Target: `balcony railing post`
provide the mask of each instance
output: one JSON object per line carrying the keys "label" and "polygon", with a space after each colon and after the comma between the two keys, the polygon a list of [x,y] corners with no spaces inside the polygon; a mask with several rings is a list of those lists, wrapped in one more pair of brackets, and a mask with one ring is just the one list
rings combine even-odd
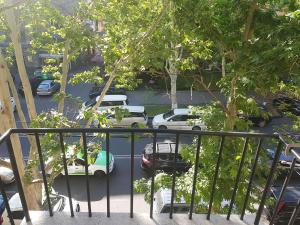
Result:
{"label": "balcony railing post", "polygon": [[86,137],[86,133],[84,132],[82,132],[83,141],[83,145],[85,165],[85,171],[86,181],[87,193],[88,205],[88,209],[89,217],[91,217],[92,216],[91,207],[90,189],[89,180],[88,161],[87,144]]}
{"label": "balcony railing post", "polygon": [[46,176],[45,167],[42,152],[40,143],[39,134],[37,133],[35,133],[35,138],[37,146],[38,153],[39,157],[40,164],[42,172],[43,181],[46,195],[48,205],[49,213],[52,218],[53,214],[50,198],[49,194],[49,190]]}
{"label": "balcony railing post", "polygon": [[267,179],[261,200],[259,207],[257,211],[256,217],[254,223],[255,225],[259,225],[259,223],[261,216],[265,203],[269,189],[271,185],[271,182],[273,178],[277,164],[278,161],[280,156],[283,144],[284,143],[280,140],[279,140],[275,154],[271,167],[269,175]]}
{"label": "balcony railing post", "polygon": [[151,195],[150,199],[151,197],[150,208],[150,218],[153,218],[153,209],[154,193],[154,186],[156,171],[155,167],[156,153],[157,134],[158,133],[154,133],[153,140],[153,156],[152,169],[151,186]]}
{"label": "balcony railing post", "polygon": [[298,200],[298,202],[295,208],[289,221],[288,225],[294,225],[296,219],[300,211],[300,200]]}
{"label": "balcony railing post", "polygon": [[29,222],[31,221],[29,213],[28,207],[25,196],[21,180],[17,165],[16,160],[13,149],[11,141],[11,137],[10,136],[7,140],[7,146],[10,159],[11,166],[14,173],[15,180],[17,185],[20,198],[24,213],[26,221]]}
{"label": "balcony railing post", "polygon": [[190,210],[189,214],[189,218],[191,221],[192,217],[193,210],[194,204],[194,200],[196,188],[197,177],[199,165],[199,158],[201,142],[201,137],[199,134],[198,137],[196,155],[195,164],[193,180],[193,184],[191,198]]}
{"label": "balcony railing post", "polygon": [[244,204],[242,210],[241,216],[240,219],[243,220],[245,212],[247,206],[250,193],[254,176],[258,160],[261,148],[262,143],[262,139],[259,139],[259,142],[257,148],[253,165],[251,171],[249,182],[246,193]]}
{"label": "balcony railing post", "polygon": [[290,170],[287,176],[286,177],[278,199],[277,199],[275,207],[273,211],[272,217],[270,221],[270,224],[273,224],[275,218],[278,212],[279,205],[281,201],[287,187],[292,176],[296,161],[296,158],[294,158],[290,167]]}
{"label": "balcony railing post", "polygon": [[9,204],[8,199],[6,193],[4,189],[4,185],[1,179],[1,176],[0,179],[0,184],[1,192],[5,205],[6,210],[8,215],[9,220],[11,225],[12,225],[16,224],[14,223],[14,219],[13,219],[11,210]]}
{"label": "balcony railing post", "polygon": [[249,139],[248,136],[245,140],[243,149],[242,154],[241,160],[237,174],[236,180],[235,182],[234,189],[232,193],[232,195],[228,212],[227,216],[227,220],[231,219],[230,218],[231,213],[235,199],[237,190],[238,189],[238,185],[240,181],[242,171],[243,165],[244,167],[244,162],[247,150],[247,147]]}
{"label": "balcony railing post", "polygon": [[110,146],[110,139],[108,131],[106,134],[106,182],[107,186],[106,184],[107,198],[107,217],[110,217],[110,179],[109,166],[109,162]]}
{"label": "balcony railing post", "polygon": [[135,145],[134,140],[134,132],[131,132],[131,168],[130,173],[131,171],[130,182],[130,218],[133,218],[133,203],[134,187],[134,143]]}
{"label": "balcony railing post", "polygon": [[220,165],[222,157],[223,148],[224,146],[225,136],[222,136],[221,139],[219,149],[219,153],[217,161],[217,163],[214,176],[213,179],[212,189],[211,192],[209,206],[207,217],[207,220],[210,220],[211,211],[214,197],[216,183],[218,175]]}
{"label": "balcony railing post", "polygon": [[60,143],[63,159],[63,163],[64,169],[66,180],[67,189],[69,201],[71,216],[72,217],[74,217],[74,212],[72,199],[71,192],[69,177],[67,165],[66,160],[67,162],[65,151],[63,136],[64,135],[60,132],[59,134],[60,138]]}
{"label": "balcony railing post", "polygon": [[169,218],[172,219],[173,215],[173,209],[175,194],[175,186],[177,166],[178,151],[179,145],[179,133],[176,133],[176,139],[175,152],[173,168],[172,182],[172,186],[171,191],[172,189],[171,196],[170,211]]}

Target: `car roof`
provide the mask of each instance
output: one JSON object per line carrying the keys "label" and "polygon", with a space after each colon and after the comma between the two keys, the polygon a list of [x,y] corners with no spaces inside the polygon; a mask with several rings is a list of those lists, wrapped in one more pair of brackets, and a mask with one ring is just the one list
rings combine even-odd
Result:
{"label": "car roof", "polygon": [[177,115],[186,115],[190,114],[190,110],[187,108],[177,108],[179,109],[174,109],[174,114]]}
{"label": "car roof", "polygon": [[[291,202],[296,203],[300,197],[300,187],[298,185],[300,184],[290,184],[287,188],[286,186],[286,190],[283,196],[283,199],[281,199],[285,202]],[[280,186],[272,186],[271,189],[273,194],[276,199],[278,199],[282,188],[281,184]]]}
{"label": "car roof", "polygon": [[43,84],[51,84],[49,83],[53,82],[53,80],[45,80],[41,82],[40,85]]}
{"label": "car roof", "polygon": [[[171,142],[167,141],[165,142],[157,142],[156,145],[156,153],[161,153],[159,154],[166,153],[175,153],[176,144],[175,142]],[[153,152],[153,143],[152,143],[145,145],[145,153],[148,154],[152,154]],[[178,153],[180,153],[181,149],[181,144],[179,143],[178,149]]]}
{"label": "car roof", "polygon": [[[127,100],[127,96],[125,95],[105,95],[103,99],[103,101],[125,101]],[[100,97],[101,96],[97,96],[96,99],[97,102],[98,100]]]}

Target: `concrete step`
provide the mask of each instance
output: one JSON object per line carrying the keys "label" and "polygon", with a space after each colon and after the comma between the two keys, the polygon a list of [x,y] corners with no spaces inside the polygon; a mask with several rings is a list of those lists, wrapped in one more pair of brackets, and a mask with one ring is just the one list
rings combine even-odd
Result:
{"label": "concrete step", "polygon": [[[84,212],[76,213],[73,218],[70,217],[70,213],[64,212],[55,213],[54,217],[50,217],[48,212],[32,211],[30,213],[31,218],[31,222],[22,221],[21,225],[73,225],[77,224],[88,225],[96,225],[100,224],[111,225],[200,225],[250,225],[254,224],[255,214],[246,215],[244,221],[240,220],[238,215],[232,215],[230,220],[226,220],[226,215],[212,215],[210,220],[206,220],[206,215],[202,214],[194,214],[192,220],[188,220],[188,215],[184,214],[174,214],[173,219],[169,219],[169,214],[154,214],[152,220],[147,213],[134,214],[134,218],[130,218],[129,213],[111,213],[110,218],[106,217],[106,213],[96,212],[92,213],[92,217],[88,217],[88,213]],[[269,223],[262,217],[260,224],[264,225]]]}

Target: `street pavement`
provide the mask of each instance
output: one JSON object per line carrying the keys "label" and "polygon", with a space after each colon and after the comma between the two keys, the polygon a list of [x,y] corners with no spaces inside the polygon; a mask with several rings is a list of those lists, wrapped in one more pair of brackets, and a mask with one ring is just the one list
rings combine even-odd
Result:
{"label": "street pavement", "polygon": [[[111,137],[111,151],[115,156],[115,168],[110,176],[111,210],[116,211],[129,212],[130,175],[130,140],[125,137]],[[128,91],[129,105],[162,105],[171,104],[170,97],[165,91],[159,91],[140,90],[138,91]],[[105,177],[102,178],[90,176],[90,180],[92,207],[92,211],[106,211],[106,181]],[[86,204],[87,195],[85,187],[86,181],[83,176],[74,176],[70,178],[72,195],[74,199],[80,202],[81,207],[81,211],[87,211],[87,202]],[[212,97],[205,92],[178,91],[177,96],[179,104],[185,104],[202,105],[211,102]],[[148,176],[140,169],[140,157],[144,147],[147,143],[151,143],[152,139],[148,137],[141,137],[136,140],[135,145],[134,172],[134,179],[136,180]],[[83,101],[88,100],[88,92],[93,85],[82,83],[76,86],[67,85],[67,93],[79,98]],[[38,113],[48,111],[57,107],[57,103],[50,97],[44,96],[35,96],[36,107]],[[143,201],[143,195],[139,194],[135,194],[134,207],[134,212],[149,212],[149,205]],[[64,177],[59,177],[54,184],[54,190],[63,195],[67,195],[66,185]],[[290,122],[284,118],[278,118],[270,123],[266,128],[258,129],[258,131],[269,132],[273,132],[273,125],[280,125]],[[66,101],[66,111],[70,119],[77,113],[80,106],[72,102]],[[29,146],[27,139],[23,136],[21,140],[25,160],[28,156]],[[6,187],[10,195],[16,191],[15,183]],[[8,156],[5,146],[1,145],[0,157]],[[25,109],[26,105],[24,98],[20,97],[22,108]],[[190,143],[193,138],[184,137],[184,143]],[[220,93],[214,92],[218,97],[223,98]],[[17,126],[21,127],[21,121],[17,121]],[[162,140],[167,137],[163,136]]]}

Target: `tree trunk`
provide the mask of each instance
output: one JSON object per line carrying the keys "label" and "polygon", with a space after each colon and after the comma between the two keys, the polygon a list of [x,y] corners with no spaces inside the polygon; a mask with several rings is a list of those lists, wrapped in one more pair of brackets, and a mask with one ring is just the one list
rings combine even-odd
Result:
{"label": "tree trunk", "polygon": [[[19,73],[21,81],[23,86],[25,98],[29,114],[30,120],[34,119],[37,116],[36,111],[35,105],[32,93],[31,87],[27,74],[25,66],[21,43],[20,40],[21,39],[20,34],[20,29],[19,24],[16,23],[15,15],[14,13],[14,9],[10,8],[5,11],[6,18],[10,32],[10,36],[13,44],[16,60]],[[8,3],[12,1],[7,1]]]}
{"label": "tree trunk", "polygon": [[65,43],[65,47],[63,59],[62,70],[62,75],[60,81],[60,94],[62,95],[59,101],[58,108],[58,112],[62,114],[63,114],[64,110],[64,100],[66,95],[65,91],[66,91],[67,78],[69,70],[69,62],[70,64],[69,56],[70,44],[70,40],[67,40]]}
{"label": "tree trunk", "polygon": [[[7,130],[16,126],[10,99],[10,95],[7,78],[7,74],[4,65],[0,63],[0,97],[2,104],[2,108],[0,112],[0,121],[1,125],[0,128],[0,132],[3,133]],[[22,184],[29,209],[35,210],[39,210],[41,201],[39,193],[33,185],[26,185],[22,179]],[[25,164],[23,160],[23,155],[20,140],[16,134],[11,135],[11,140],[16,161],[19,173],[21,178],[24,177],[25,171],[24,172]]]}
{"label": "tree trunk", "polygon": [[169,74],[171,82],[171,99],[172,109],[174,109],[178,108],[177,99],[177,95],[176,97],[177,92],[176,89],[177,91],[177,86],[176,81],[177,83],[177,75],[175,74],[176,75]]}
{"label": "tree trunk", "polygon": [[224,77],[226,74],[225,66],[226,64],[226,60],[224,51],[222,51],[222,65],[221,63],[222,69],[222,76]]}
{"label": "tree trunk", "polygon": [[225,130],[229,130],[230,131],[234,130],[235,126],[236,119],[237,115],[236,104],[236,82],[237,78],[235,77],[234,77],[231,82],[231,87],[230,96],[227,103],[227,109],[226,118],[224,126]]}
{"label": "tree trunk", "polygon": [[253,34],[253,22],[254,14],[258,8],[257,0],[253,0],[253,1],[250,6],[248,11],[245,25],[245,29],[243,39],[243,41],[247,41],[247,40],[251,39],[251,38]]}

